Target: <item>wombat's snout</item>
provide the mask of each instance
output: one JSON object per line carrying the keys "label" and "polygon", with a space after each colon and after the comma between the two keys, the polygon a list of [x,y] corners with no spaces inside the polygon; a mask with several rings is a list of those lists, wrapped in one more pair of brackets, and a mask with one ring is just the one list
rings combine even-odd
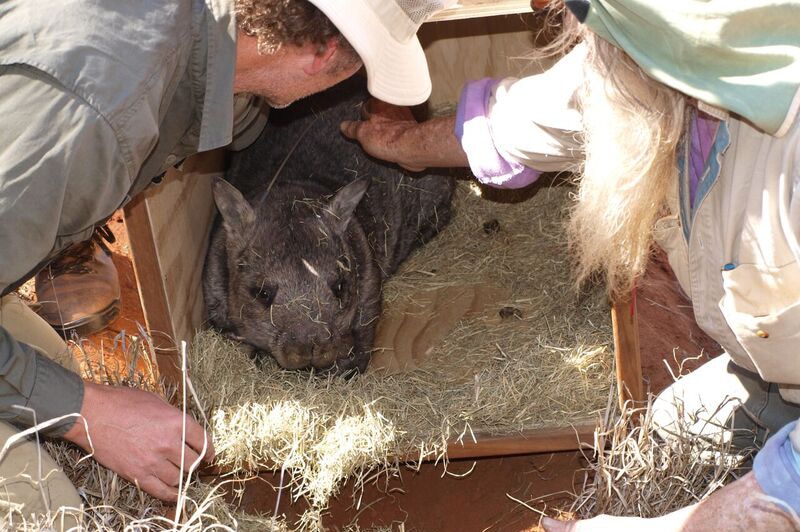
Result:
{"label": "wombat's snout", "polygon": [[349,359],[353,348],[353,338],[349,335],[337,342],[326,342],[322,344],[310,344],[290,343],[284,344],[280,352],[274,353],[276,359],[283,368],[290,369],[296,369],[313,368],[319,370],[326,370],[333,369],[337,361]]}

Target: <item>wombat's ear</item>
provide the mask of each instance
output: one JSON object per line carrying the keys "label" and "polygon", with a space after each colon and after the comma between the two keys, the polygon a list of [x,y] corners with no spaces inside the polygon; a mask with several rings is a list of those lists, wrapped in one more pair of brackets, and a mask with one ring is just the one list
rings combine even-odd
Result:
{"label": "wombat's ear", "polygon": [[213,194],[215,202],[219,211],[223,218],[225,230],[231,235],[240,237],[247,234],[255,222],[255,214],[252,207],[238,190],[222,178],[216,177],[212,181]]}
{"label": "wombat's ear", "polygon": [[343,187],[337,192],[325,211],[330,223],[337,232],[343,233],[350,221],[357,206],[361,200],[370,184],[368,180],[364,179],[359,179]]}

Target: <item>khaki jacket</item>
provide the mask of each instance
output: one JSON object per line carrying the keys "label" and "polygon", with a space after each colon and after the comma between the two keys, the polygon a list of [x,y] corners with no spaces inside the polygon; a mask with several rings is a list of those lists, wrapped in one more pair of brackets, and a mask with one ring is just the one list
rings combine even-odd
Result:
{"label": "khaki jacket", "polygon": [[737,364],[758,373],[765,381],[779,384],[782,396],[791,402],[800,403],[800,249],[798,242],[800,226],[800,122],[796,122],[784,137],[778,138],[766,134],[736,119],[728,118],[716,138],[724,143],[707,172],[714,172],[718,160],[718,175],[709,179],[691,220],[686,205],[686,182],[677,183],[671,198],[673,214],[656,222],[656,241],[667,251],[671,265],[682,287],[691,299],[698,325],[723,346]]}
{"label": "khaki jacket", "polygon": [[[7,0],[0,3],[0,275],[0,293],[7,293],[70,244],[88,239],[94,229],[166,169],[194,153],[230,144],[233,121],[233,84],[235,64],[235,24],[231,0]],[[81,410],[82,381],[14,339],[0,327],[0,418],[25,424],[31,421],[10,408],[19,403],[36,409],[39,421]]]}
{"label": "khaki jacket", "polygon": [[[757,372],[764,380],[779,384],[783,397],[800,404],[800,229],[800,123],[795,121],[785,136],[776,139],[731,116],[722,123],[717,134],[714,152],[707,163],[693,215],[689,207],[688,171],[675,186],[671,197],[671,215],[656,222],[655,240],[665,249],[680,284],[691,300],[698,324],[724,347],[738,365]],[[582,155],[574,139],[580,130],[579,113],[574,95],[581,82],[583,46],[577,47],[548,72],[520,80],[503,80],[491,97],[489,118],[498,152],[533,168],[548,171],[572,168]]]}

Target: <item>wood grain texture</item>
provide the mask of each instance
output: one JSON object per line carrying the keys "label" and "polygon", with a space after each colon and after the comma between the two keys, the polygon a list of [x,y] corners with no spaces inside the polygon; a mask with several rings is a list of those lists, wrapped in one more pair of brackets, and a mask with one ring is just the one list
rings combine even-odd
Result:
{"label": "wood grain texture", "polygon": [[645,400],[645,393],[643,380],[637,316],[635,298],[629,298],[625,300],[618,300],[612,304],[612,323],[614,340],[616,371],[620,405],[629,400],[639,402]]}
{"label": "wood grain texture", "polygon": [[160,349],[174,348],[184,340],[191,342],[195,333],[202,325],[204,310],[201,285],[201,277],[208,241],[208,233],[215,213],[210,185],[212,176],[221,174],[224,158],[222,149],[195,155],[186,161],[182,171],[170,170],[161,184],[153,187],[125,209],[126,224],[130,240],[131,252],[148,329]]}
{"label": "wood grain texture", "polygon": [[[154,239],[151,220],[144,197],[139,196],[124,208],[125,225],[129,240],[130,254],[146,327],[155,348],[157,362],[161,375],[169,382],[179,382],[180,374],[176,349],[164,284],[160,281],[161,271]],[[154,331],[164,331],[159,333]]]}
{"label": "wood grain texture", "polygon": [[571,426],[564,427],[528,429],[516,434],[512,434],[497,436],[489,436],[476,432],[476,442],[467,434],[461,441],[453,441],[448,443],[448,459],[477,458],[495,456],[505,456],[546,452],[551,452],[580,449],[583,444],[592,444],[596,423],[585,421]]}
{"label": "wood grain texture", "polygon": [[428,106],[434,110],[456,104],[463,85],[468,81],[489,77],[501,78],[509,76],[517,77],[541,72],[547,66],[530,61],[529,57],[539,30],[540,19],[529,15],[518,16],[514,15],[440,22],[423,25],[418,33],[427,57],[432,84],[432,92]]}
{"label": "wood grain texture", "polygon": [[[324,513],[323,526],[325,530],[335,531],[355,529],[430,532],[539,532],[540,513],[523,508],[518,501],[523,501],[552,515],[556,508],[568,508],[573,499],[566,494],[574,492],[582,476],[580,472],[587,465],[579,452],[564,452],[449,462],[446,467],[442,464],[424,464],[414,469],[402,468],[397,474],[373,476],[367,483],[352,478],[343,485]],[[281,471],[253,476],[237,486],[238,509],[247,513],[271,516],[275,511],[293,524],[308,507],[307,500],[292,500],[288,478],[281,482]],[[203,478],[207,482],[221,479]]]}
{"label": "wood grain texture", "polygon": [[527,13],[532,12],[530,0],[459,0],[456,5],[448,9],[443,10],[437,13],[427,21],[431,22],[453,20],[514,14]]}

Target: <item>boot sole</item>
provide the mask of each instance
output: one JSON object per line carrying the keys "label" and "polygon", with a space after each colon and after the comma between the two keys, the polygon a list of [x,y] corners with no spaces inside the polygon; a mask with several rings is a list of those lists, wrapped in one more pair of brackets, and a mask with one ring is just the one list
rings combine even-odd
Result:
{"label": "boot sole", "polygon": [[74,336],[81,337],[85,337],[104,329],[117,318],[120,312],[121,305],[118,299],[101,311],[97,313],[83,317],[66,324],[50,324],[60,335],[66,339],[70,339]]}

